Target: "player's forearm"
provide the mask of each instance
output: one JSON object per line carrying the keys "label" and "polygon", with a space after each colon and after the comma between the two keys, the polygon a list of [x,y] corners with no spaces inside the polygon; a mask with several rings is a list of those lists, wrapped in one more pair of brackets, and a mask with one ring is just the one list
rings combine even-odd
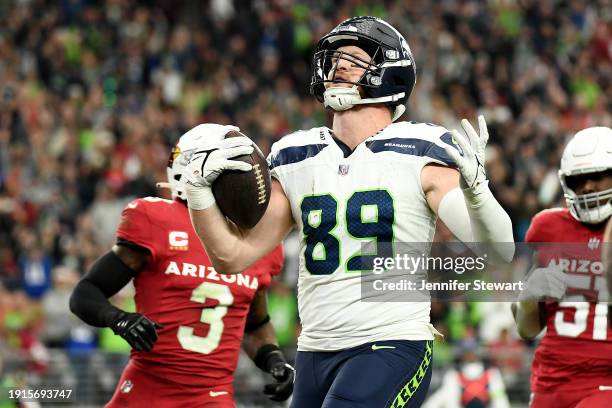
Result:
{"label": "player's forearm", "polygon": [[485,182],[474,188],[464,189],[463,192],[472,229],[473,236],[476,242],[487,243],[492,244],[492,249],[497,257],[506,262],[510,262],[514,255],[514,240],[512,228],[512,223],[510,217],[495,198]]}
{"label": "player's forearm", "polygon": [[463,242],[474,242],[470,218],[462,191],[459,187],[456,187],[446,193],[440,201],[437,211],[439,218],[456,238]]}
{"label": "player's forearm", "polygon": [[[462,189],[458,187],[442,189],[442,193],[437,193],[428,198],[430,204],[441,220],[457,238],[464,242],[478,242],[490,244],[494,257],[490,260],[510,262],[514,253],[514,246],[511,220],[507,214],[484,183],[474,189]],[[437,198],[443,194],[436,207]]]}
{"label": "player's forearm", "polygon": [[[244,231],[239,229],[228,222],[217,206],[213,205],[203,210],[189,209],[194,228],[205,248],[217,272],[225,274],[234,274],[242,272],[278,245],[285,237],[294,225],[289,204],[278,182],[273,181],[270,201],[263,217],[252,229]],[[188,198],[190,193],[188,188]]]}
{"label": "player's forearm", "polygon": [[237,229],[231,228],[228,222],[216,205],[214,205],[204,210],[199,210],[189,209],[192,223],[197,234],[202,242],[209,257],[216,271],[225,274],[236,274],[242,272],[256,260],[254,258],[251,262],[243,256],[247,249],[242,237]]}
{"label": "player's forearm", "polygon": [[522,338],[527,340],[532,339],[538,335],[543,329],[543,325],[540,319],[540,309],[539,302],[535,300],[531,301],[526,301],[516,302],[512,304],[512,310],[519,334]]}
{"label": "player's forearm", "polygon": [[272,324],[268,322],[254,331],[249,333],[245,333],[245,335],[242,344],[243,349],[252,360],[254,360],[259,349],[263,346],[269,344],[274,344],[278,346],[275,332]]}
{"label": "player's forearm", "polygon": [[116,317],[120,315],[121,311],[112,305],[104,295],[100,289],[87,280],[83,280],[78,283],[73,292],[70,299],[69,306],[71,311],[84,322],[95,327],[108,327]]}
{"label": "player's forearm", "polygon": [[116,255],[114,251],[110,251],[94,262],[91,268],[74,289],[69,302],[70,310],[84,322],[96,327],[108,327],[118,318],[122,311],[111,304],[108,299],[115,294],[129,282],[133,277],[134,272]]}

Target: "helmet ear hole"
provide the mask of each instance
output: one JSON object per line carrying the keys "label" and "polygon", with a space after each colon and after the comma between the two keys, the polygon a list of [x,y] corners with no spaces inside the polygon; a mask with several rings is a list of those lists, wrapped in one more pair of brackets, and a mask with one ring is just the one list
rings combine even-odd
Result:
{"label": "helmet ear hole", "polygon": [[181,177],[182,177],[181,174],[176,174],[175,173],[174,178],[176,181],[180,181]]}

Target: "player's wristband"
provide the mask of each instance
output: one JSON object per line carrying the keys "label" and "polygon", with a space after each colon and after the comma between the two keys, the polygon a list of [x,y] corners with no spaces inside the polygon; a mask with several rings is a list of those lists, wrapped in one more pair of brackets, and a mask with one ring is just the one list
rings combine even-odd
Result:
{"label": "player's wristband", "polygon": [[203,210],[208,208],[215,204],[215,200],[214,196],[210,187],[194,186],[186,182],[185,186],[185,190],[187,197],[187,203],[189,208],[196,210]]}
{"label": "player's wristband", "polygon": [[278,346],[274,344],[267,344],[259,348],[253,360],[256,366],[262,370],[268,372],[278,363],[286,364],[286,360],[282,352]]}
{"label": "player's wristband", "polygon": [[245,326],[245,333],[250,333],[254,331],[255,331],[269,322],[270,322],[270,316],[266,314],[266,317],[260,321],[256,322],[247,322]]}

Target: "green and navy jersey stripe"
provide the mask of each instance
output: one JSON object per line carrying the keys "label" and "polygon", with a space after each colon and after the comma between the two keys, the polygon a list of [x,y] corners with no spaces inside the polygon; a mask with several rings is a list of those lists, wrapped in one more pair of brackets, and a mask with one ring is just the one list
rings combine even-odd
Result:
{"label": "green and navy jersey stripe", "polygon": [[285,165],[297,163],[315,156],[323,150],[329,144],[308,144],[310,145],[288,147],[280,150],[276,154],[271,154],[268,163],[269,168],[271,169]]}
{"label": "green and navy jersey stripe", "polygon": [[[432,158],[454,168],[455,163],[441,146],[429,140],[418,138],[391,138],[389,139],[377,139],[366,142],[366,147],[374,153],[389,152],[394,152],[407,155]],[[315,156],[325,149],[330,144],[310,144],[301,146],[292,146],[284,148],[275,153],[271,154],[268,163],[270,169],[286,165],[298,163]],[[440,141],[453,145],[451,140],[452,136],[449,131],[440,137]]]}
{"label": "green and navy jersey stripe", "polygon": [[[374,153],[392,151],[398,153],[409,155],[432,158],[450,166],[455,166],[454,162],[442,147],[431,141],[418,138],[392,138],[388,139],[383,139],[373,140],[366,142],[366,146]],[[440,136],[440,140],[452,146],[452,134],[448,132]]]}

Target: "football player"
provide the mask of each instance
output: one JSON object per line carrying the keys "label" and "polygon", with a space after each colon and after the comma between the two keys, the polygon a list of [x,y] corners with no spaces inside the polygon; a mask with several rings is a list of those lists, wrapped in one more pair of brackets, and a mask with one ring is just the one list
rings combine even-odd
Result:
{"label": "football player", "polygon": [[612,406],[612,331],[608,322],[607,290],[601,257],[603,235],[606,222],[612,214],[612,129],[605,127],[592,127],[580,131],[569,141],[562,156],[559,176],[568,207],[545,210],[535,215],[527,232],[526,241],[532,243],[556,243],[552,245],[539,245],[537,256],[540,267],[533,271],[526,284],[527,288],[513,307],[518,330],[523,338],[532,339],[546,327],[546,333],[538,345],[533,359],[531,381],[532,395],[531,408],[562,408],[566,407],[595,408]]}
{"label": "football player", "polygon": [[[85,322],[98,327],[109,327],[132,346],[130,360],[121,377],[114,395],[106,407],[233,407],[233,374],[237,364],[241,341],[245,350],[259,368],[273,375],[274,381],[263,390],[275,401],[286,400],[292,393],[294,370],[286,361],[276,342],[276,338],[267,313],[265,290],[273,275],[280,272],[283,262],[282,246],[278,246],[252,267],[234,275],[222,275],[216,272],[192,227],[185,200],[183,171],[196,145],[197,135],[189,132],[182,136],[170,157],[168,168],[168,183],[161,183],[172,189],[174,201],[151,197],[133,200],[124,210],[117,232],[117,242],[110,251],[97,260],[76,287],[70,301],[71,310]],[[113,306],[106,300],[132,280],[135,287],[136,313],[128,313]]]}
{"label": "football player", "polygon": [[[392,256],[381,243],[432,242],[437,215],[462,241],[507,242],[495,255],[508,261],[514,250],[511,220],[490,192],[484,169],[484,151],[488,136],[484,118],[479,118],[480,135],[464,120],[465,136],[433,124],[397,121],[414,86],[417,68],[405,38],[387,22],[374,17],[364,16],[347,19],[320,40],[313,58],[311,93],[334,112],[333,128],[320,127],[287,135],[273,145],[268,161],[273,177],[270,205],[261,221],[249,231],[240,231],[229,225],[215,203],[210,186],[220,172],[237,166],[232,157],[252,151],[237,151],[237,145],[251,147],[248,137],[224,140],[224,133],[203,134],[200,154],[193,157],[186,172],[188,201],[194,225],[219,273],[233,274],[247,267],[280,242],[293,226],[299,230],[301,247],[298,289],[299,312],[302,324],[296,360],[297,375],[292,407],[419,407],[429,387],[434,329],[430,323],[430,302],[394,303],[371,299],[369,303],[361,300],[361,277],[376,256]],[[376,244],[377,254],[362,250],[363,241]]]}

